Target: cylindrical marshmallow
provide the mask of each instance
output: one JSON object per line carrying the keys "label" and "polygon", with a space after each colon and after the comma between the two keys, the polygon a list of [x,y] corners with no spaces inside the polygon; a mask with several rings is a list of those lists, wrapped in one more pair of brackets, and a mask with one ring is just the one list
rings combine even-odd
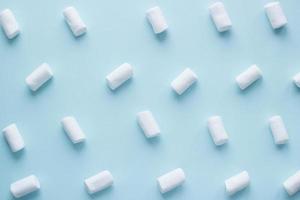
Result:
{"label": "cylindrical marshmallow", "polygon": [[3,133],[6,139],[6,140],[10,147],[12,152],[16,152],[23,149],[25,146],[25,144],[21,135],[16,125],[17,124],[10,124],[10,125],[3,129]]}
{"label": "cylindrical marshmallow", "polygon": [[245,89],[257,80],[261,78],[262,76],[262,72],[259,67],[256,66],[258,65],[251,65],[247,70],[243,72],[239,75],[236,77],[236,81],[239,87],[243,90]]}
{"label": "cylindrical marshmallow", "polygon": [[167,30],[168,26],[164,16],[160,8],[161,7],[156,6],[156,7],[151,8],[146,11],[146,15],[148,19],[148,20],[152,27],[155,34],[158,34],[163,32]]}
{"label": "cylindrical marshmallow", "polygon": [[4,31],[6,35],[9,39],[11,39],[15,37],[20,33],[20,29],[18,24],[16,20],[14,15],[10,9],[4,9],[0,14],[0,24],[1,24]]}
{"label": "cylindrical marshmallow", "polygon": [[181,185],[182,185],[185,180],[185,175],[184,171],[180,168],[178,168],[165,174],[157,178],[157,180],[159,187],[161,193],[165,193],[172,190],[173,189]]}
{"label": "cylindrical marshmallow", "polygon": [[197,75],[189,68],[186,68],[177,78],[172,81],[171,86],[175,92],[179,95],[183,94],[191,85],[195,83],[198,79]]}
{"label": "cylindrical marshmallow", "polygon": [[269,119],[269,123],[271,131],[272,132],[275,144],[284,144],[288,141],[289,137],[286,128],[282,119],[281,116],[274,116]]}
{"label": "cylindrical marshmallow", "polygon": [[160,134],[160,129],[157,122],[156,121],[154,117],[150,111],[142,111],[137,114],[137,119],[138,123],[142,129],[147,138],[151,138],[156,136]]}
{"label": "cylindrical marshmallow", "polygon": [[211,135],[216,146],[217,145],[221,145],[227,142],[229,137],[224,127],[222,119],[220,116],[213,116],[208,119],[208,128]]}
{"label": "cylindrical marshmallow", "polygon": [[299,191],[300,189],[300,171],[297,171],[294,175],[290,176],[285,182],[284,180],[283,186],[289,195],[293,195]]}
{"label": "cylindrical marshmallow", "polygon": [[239,191],[240,191],[248,186],[250,182],[250,177],[247,171],[244,171],[236,175],[231,177],[225,181],[225,184],[226,190],[230,196],[231,195],[232,195]]}
{"label": "cylindrical marshmallow", "polygon": [[24,196],[35,191],[40,189],[40,185],[39,181],[35,175],[31,175],[27,177],[26,177],[15,182],[11,184],[10,189],[10,190],[12,194],[15,198],[19,198]]}
{"label": "cylindrical marshmallow", "polygon": [[106,80],[108,85],[110,88],[110,89],[114,90],[116,89],[133,76],[133,69],[131,65],[127,63],[125,63],[121,65],[109,74],[106,76]]}
{"label": "cylindrical marshmallow", "polygon": [[232,25],[232,23],[228,14],[222,2],[217,2],[213,4],[209,7],[210,14],[212,19],[213,20],[216,27],[219,32],[223,32],[226,31],[230,29]]}
{"label": "cylindrical marshmallow", "polygon": [[297,73],[293,78],[294,84],[298,87],[300,88],[300,73]]}
{"label": "cylindrical marshmallow", "polygon": [[73,33],[76,37],[81,35],[87,32],[87,28],[85,24],[81,18],[77,10],[73,7],[68,7],[64,9],[63,14],[65,18],[65,19]]}
{"label": "cylindrical marshmallow", "polygon": [[37,68],[27,77],[25,81],[26,83],[32,91],[36,91],[37,90],[45,83],[53,77],[53,73],[50,67],[47,63],[43,63]]}
{"label": "cylindrical marshmallow", "polygon": [[105,170],[89,178],[85,179],[85,181],[84,182],[89,194],[92,194],[98,192],[107,188],[113,184],[113,177],[109,171]]}
{"label": "cylindrical marshmallow", "polygon": [[63,127],[68,136],[74,144],[84,141],[85,139],[86,138],[84,133],[80,127],[77,121],[74,117],[70,116],[66,116],[68,117],[64,117],[61,121]]}
{"label": "cylindrical marshmallow", "polygon": [[287,19],[283,11],[279,2],[272,2],[265,5],[265,11],[273,29],[276,29],[282,27],[288,23]]}

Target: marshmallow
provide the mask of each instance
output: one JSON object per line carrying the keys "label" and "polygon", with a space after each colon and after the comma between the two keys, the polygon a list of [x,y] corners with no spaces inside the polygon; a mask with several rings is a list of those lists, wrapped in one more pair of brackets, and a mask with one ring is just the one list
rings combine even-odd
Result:
{"label": "marshmallow", "polygon": [[197,75],[190,69],[188,68],[186,68],[177,78],[172,81],[171,86],[173,89],[179,95],[183,94],[191,85],[195,83],[198,79]]}
{"label": "marshmallow", "polygon": [[281,7],[279,2],[272,2],[267,4],[263,7],[265,7],[265,11],[273,29],[281,28],[282,27],[288,23],[287,19]]}
{"label": "marshmallow", "polygon": [[133,76],[133,69],[131,65],[127,63],[124,63],[117,68],[108,75],[107,74],[106,79],[107,83],[111,90],[115,90],[116,89]]}
{"label": "marshmallow", "polygon": [[269,123],[271,131],[272,132],[275,144],[284,144],[288,141],[289,137],[286,128],[282,119],[280,116],[274,116],[269,119]]}
{"label": "marshmallow", "polygon": [[4,9],[0,14],[0,24],[1,24],[4,31],[6,35],[9,39],[13,39],[15,37],[20,33],[20,29],[18,24],[16,20],[14,15],[10,9]]}
{"label": "marshmallow", "polygon": [[146,15],[150,24],[152,25],[153,30],[155,34],[158,34],[163,32],[167,30],[168,26],[164,16],[163,15],[162,11],[161,11],[160,7],[156,6],[156,7],[151,8],[146,11]]}
{"label": "marshmallow", "polygon": [[157,178],[157,180],[160,190],[161,193],[165,193],[170,191],[175,188],[181,185],[182,185],[185,180],[185,175],[184,171],[180,168],[178,168],[161,176]]}
{"label": "marshmallow", "polygon": [[154,117],[150,111],[142,111],[144,112],[139,112],[137,115],[137,119],[138,123],[142,129],[147,138],[155,137],[156,136],[160,134],[160,129]]}
{"label": "marshmallow", "polygon": [[294,84],[298,87],[300,88],[300,73],[297,73],[293,78]]}
{"label": "marshmallow", "polygon": [[229,137],[224,127],[222,119],[220,116],[213,116],[208,119],[208,128],[215,144],[216,145],[221,145],[227,142]]}
{"label": "marshmallow", "polygon": [[261,78],[262,76],[262,71],[255,65],[251,65],[247,70],[243,72],[239,75],[236,77],[236,81],[240,88],[240,89],[244,90],[245,89],[257,80]]}
{"label": "marshmallow", "polygon": [[83,131],[81,129],[77,121],[74,117],[70,116],[66,116],[68,117],[64,117],[61,121],[62,124],[64,129],[68,136],[74,144],[82,142],[85,140],[85,135]]}
{"label": "marshmallow", "polygon": [[15,198],[19,198],[24,196],[35,191],[40,189],[40,185],[39,181],[35,175],[31,175],[27,177],[26,177],[15,182],[11,184],[10,189],[10,190],[12,194]]}
{"label": "marshmallow", "polygon": [[65,18],[65,19],[73,33],[76,37],[81,35],[87,32],[87,28],[85,24],[81,18],[77,10],[73,7],[68,7],[64,9],[63,14]]}
{"label": "marshmallow", "polygon": [[21,135],[16,125],[17,124],[11,124],[2,130],[5,137],[10,147],[12,152],[16,152],[22,150],[25,146],[25,144]]}
{"label": "marshmallow", "polygon": [[85,179],[85,181],[84,182],[89,194],[92,194],[98,192],[107,188],[113,184],[113,177],[109,171],[105,170],[89,178]]}
{"label": "marshmallow", "polygon": [[225,181],[225,184],[226,190],[230,196],[231,195],[232,195],[239,191],[240,191],[248,186],[250,182],[250,178],[248,172],[246,171],[244,171],[240,173],[234,176],[233,176]]}
{"label": "marshmallow", "polygon": [[228,14],[222,2],[217,2],[213,4],[209,7],[209,9],[211,17],[214,22],[216,27],[219,32],[223,32],[228,30],[231,28],[232,24],[232,23]]}
{"label": "marshmallow", "polygon": [[27,77],[25,81],[26,83],[32,91],[36,91],[37,90],[45,83],[53,77],[53,73],[50,67],[47,63],[43,63],[37,68]]}
{"label": "marshmallow", "polygon": [[298,171],[293,175],[288,178],[283,184],[284,189],[286,190],[289,195],[293,195],[299,191],[300,189],[300,170]]}

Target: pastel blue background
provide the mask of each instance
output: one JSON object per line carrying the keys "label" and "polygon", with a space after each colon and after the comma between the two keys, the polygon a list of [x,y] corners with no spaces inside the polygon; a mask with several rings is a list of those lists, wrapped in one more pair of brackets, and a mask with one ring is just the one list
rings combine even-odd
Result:
{"label": "pastel blue background", "polygon": [[[17,154],[11,153],[4,139],[0,139],[0,200],[13,199],[8,189],[11,183],[30,174],[37,175],[41,183],[41,190],[24,198],[36,200],[70,199],[75,200],[101,199],[128,200],[180,199],[189,200],[204,199],[208,200],[235,199],[264,200],[299,199],[300,195],[289,198],[282,186],[282,182],[300,168],[300,128],[299,117],[300,91],[292,84],[291,77],[300,70],[300,14],[300,1],[294,0],[280,2],[290,23],[280,31],[273,31],[265,15],[263,7],[267,0],[238,1],[234,0],[223,0],[233,23],[233,28],[229,33],[218,34],[208,14],[208,7],[213,1],[184,0],[180,1],[168,0],[111,0],[107,1],[87,0],[81,1],[53,0],[49,1],[31,0],[0,0],[0,9],[9,8],[13,11],[22,29],[21,35],[11,42],[0,31],[0,88],[1,92],[0,109],[0,127],[4,129],[9,123],[16,122],[26,142],[26,150]],[[54,79],[34,95],[25,85],[24,78],[42,62],[49,62],[55,74]],[[178,167],[184,168],[187,178],[183,186],[166,195],[160,195],[156,182],[156,177]],[[109,169],[115,178],[114,187],[93,196],[88,195],[83,184],[84,179],[104,169]],[[134,78],[116,91],[110,91],[105,84],[105,76],[124,61],[134,66]],[[162,131],[160,138],[150,140],[146,139],[136,123],[136,113],[146,109],[151,110],[159,123]],[[230,137],[229,144],[219,148],[215,147],[207,130],[206,123],[208,117],[216,114],[221,115]],[[88,26],[88,34],[75,40],[62,16],[63,7],[74,5]],[[180,98],[170,89],[170,82],[188,66],[199,75],[199,82]],[[83,145],[73,145],[62,130],[60,119],[67,115],[75,115],[88,139]],[[158,4],[162,9],[169,25],[168,33],[162,37],[155,36],[145,18],[145,10]],[[275,147],[267,122],[268,118],[279,113],[285,121],[290,137],[289,145]],[[223,180],[246,169],[251,177],[251,185],[244,191],[230,198],[225,192]],[[262,69],[264,78],[244,92],[240,91],[234,81],[238,74],[254,63]]]}

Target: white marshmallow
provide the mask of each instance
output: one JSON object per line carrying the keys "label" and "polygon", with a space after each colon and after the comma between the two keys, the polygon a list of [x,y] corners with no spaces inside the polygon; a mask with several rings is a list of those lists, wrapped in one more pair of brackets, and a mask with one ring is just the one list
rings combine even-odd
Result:
{"label": "white marshmallow", "polygon": [[148,20],[152,26],[154,33],[157,34],[161,33],[167,30],[168,26],[164,16],[160,7],[156,6],[156,7],[151,8],[146,11],[146,15],[148,19]]}
{"label": "white marshmallow", "polygon": [[289,177],[285,182],[284,180],[283,186],[289,195],[293,195],[299,191],[300,189],[300,170],[298,171],[293,175]]}
{"label": "white marshmallow", "polygon": [[10,189],[10,190],[12,194],[15,198],[19,198],[24,196],[35,191],[40,189],[40,185],[39,181],[35,175],[31,175],[27,177],[26,177],[15,182],[11,184]]}
{"label": "white marshmallow", "polygon": [[208,119],[208,128],[215,144],[216,145],[221,145],[227,142],[229,137],[224,127],[222,119],[220,116],[213,116]]}
{"label": "white marshmallow", "polygon": [[26,83],[32,91],[36,91],[37,90],[45,83],[53,77],[53,73],[50,67],[47,63],[43,63],[37,68],[27,77],[25,81]]}
{"label": "white marshmallow", "polygon": [[300,73],[297,73],[293,78],[294,84],[298,87],[300,88]]}
{"label": "white marshmallow", "polygon": [[246,171],[244,171],[236,175],[231,177],[225,181],[225,184],[226,190],[230,196],[231,195],[232,195],[239,191],[240,191],[248,186],[250,182],[250,178],[248,172]]}
{"label": "white marshmallow", "polygon": [[64,9],[63,14],[69,26],[73,33],[76,37],[81,35],[87,32],[87,28],[85,24],[81,18],[77,10],[73,7],[68,7]]}
{"label": "white marshmallow", "polygon": [[13,39],[15,37],[20,33],[20,29],[18,24],[16,20],[14,15],[10,9],[4,9],[0,14],[0,24],[1,24],[4,31],[6,35],[9,39]]}
{"label": "white marshmallow", "polygon": [[287,19],[281,7],[279,2],[272,2],[265,5],[265,11],[273,29],[281,28],[282,27],[288,23]]}
{"label": "white marshmallow", "polygon": [[286,128],[282,119],[280,116],[274,116],[269,119],[269,123],[271,131],[272,132],[275,144],[284,144],[288,141],[289,137]]}
{"label": "white marshmallow", "polygon": [[165,174],[157,178],[157,180],[160,190],[161,193],[165,193],[170,191],[175,188],[181,185],[182,185],[185,180],[185,175],[184,171],[180,168],[178,168]]}
{"label": "white marshmallow", "polygon": [[255,65],[251,65],[247,70],[243,72],[239,75],[236,77],[236,81],[240,88],[240,89],[244,90],[245,89],[257,80],[261,78],[262,76],[262,71]]}
{"label": "white marshmallow", "polygon": [[68,136],[74,144],[79,143],[84,141],[86,137],[85,136],[84,132],[81,129],[77,121],[74,117],[70,116],[66,116],[68,117],[64,117],[61,121],[62,124],[64,129]]}
{"label": "white marshmallow", "polygon": [[10,124],[10,125],[3,129],[3,133],[10,147],[12,152],[16,152],[22,150],[25,146],[25,144],[21,135],[16,125],[17,124]]}
{"label": "white marshmallow", "polygon": [[213,4],[209,7],[209,9],[211,17],[214,22],[216,27],[219,32],[223,32],[228,30],[232,27],[232,23],[228,14],[222,2],[217,2]]}
{"label": "white marshmallow", "polygon": [[198,79],[197,75],[189,68],[186,68],[177,78],[172,81],[171,86],[173,89],[179,95],[183,94],[191,85],[195,83]]}
{"label": "white marshmallow", "polygon": [[137,115],[137,119],[138,123],[142,129],[147,138],[151,138],[156,136],[160,134],[160,129],[154,117],[150,111],[142,111],[144,112],[139,112]]}
{"label": "white marshmallow", "polygon": [[113,184],[113,177],[109,171],[105,170],[89,178],[85,179],[85,181],[84,182],[89,194],[92,194],[98,192],[107,188]]}
{"label": "white marshmallow", "polygon": [[106,80],[108,85],[110,88],[110,89],[114,90],[116,89],[133,76],[133,69],[131,65],[127,63],[125,63],[121,65],[109,74],[106,76]]}

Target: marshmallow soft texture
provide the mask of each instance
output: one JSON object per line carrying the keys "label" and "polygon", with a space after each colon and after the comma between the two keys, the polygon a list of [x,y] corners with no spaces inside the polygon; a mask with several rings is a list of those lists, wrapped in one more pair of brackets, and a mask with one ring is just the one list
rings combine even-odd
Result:
{"label": "marshmallow soft texture", "polygon": [[216,145],[221,145],[227,142],[229,137],[224,127],[222,119],[220,116],[213,116],[208,119],[208,128],[215,144]]}
{"label": "marshmallow soft texture", "polygon": [[231,177],[225,181],[225,185],[227,193],[230,195],[236,194],[235,193],[240,191],[248,186],[250,182],[250,177],[247,171],[244,171],[236,175]]}
{"label": "marshmallow soft texture", "polygon": [[34,175],[29,175],[31,176],[26,177],[15,182],[11,184],[10,189],[10,190],[12,194],[15,198],[19,198],[24,196],[35,191],[40,189],[40,184],[38,178]]}
{"label": "marshmallow soft texture", "polygon": [[300,88],[300,73],[298,73],[293,77],[293,81],[296,86]]}
{"label": "marshmallow soft texture", "polygon": [[85,179],[84,183],[87,189],[89,194],[92,194],[98,192],[107,188],[113,184],[113,177],[109,171],[105,170],[89,178]]}
{"label": "marshmallow soft texture", "polygon": [[272,132],[275,144],[284,144],[288,141],[289,137],[286,128],[282,119],[281,116],[274,116],[269,119],[269,123],[271,131]]}
{"label": "marshmallow soft texture", "polygon": [[0,14],[0,24],[1,24],[4,31],[7,37],[7,38],[12,39],[17,36],[20,32],[20,29],[18,24],[16,20],[14,15],[10,9],[4,9]]}
{"label": "marshmallow soft texture", "polygon": [[232,23],[228,14],[222,2],[217,2],[213,4],[209,7],[209,9],[211,17],[214,22],[216,27],[219,32],[223,32],[228,30],[231,28],[232,24]]}
{"label": "marshmallow soft texture", "polygon": [[190,69],[188,68],[186,68],[177,78],[172,81],[171,86],[175,92],[179,95],[183,94],[191,85],[195,83],[198,79],[197,75]]}
{"label": "marshmallow soft texture", "polygon": [[265,11],[273,29],[281,28],[281,27],[285,26],[288,22],[286,17],[281,7],[279,2],[272,2],[265,5]]}
{"label": "marshmallow soft texture", "polygon": [[146,11],[146,15],[148,19],[148,20],[152,27],[155,34],[158,34],[163,32],[167,30],[168,26],[164,16],[160,8],[161,7],[156,6],[156,7],[151,8]]}
{"label": "marshmallow soft texture", "polygon": [[245,89],[257,80],[261,78],[262,76],[262,72],[259,67],[255,66],[257,65],[251,65],[247,70],[243,72],[239,75],[236,77],[236,81],[239,87],[243,90]]}
{"label": "marshmallow soft texture", "polygon": [[106,79],[107,83],[111,90],[115,90],[116,89],[133,76],[133,69],[131,65],[127,63],[125,63],[121,65],[109,74],[106,77]]}
{"label": "marshmallow soft texture", "polygon": [[175,188],[181,185],[182,185],[185,180],[185,175],[184,171],[180,168],[178,168],[165,174],[157,178],[157,180],[160,190],[161,193],[165,193],[170,191]]}
{"label": "marshmallow soft texture", "polygon": [[68,117],[64,117],[61,121],[62,124],[64,129],[68,136],[74,144],[79,143],[84,141],[86,137],[85,136],[84,132],[81,129],[76,119],[72,116],[66,116]]}
{"label": "marshmallow soft texture", "polygon": [[142,129],[147,138],[151,138],[156,136],[160,134],[160,129],[157,122],[156,121],[154,117],[150,111],[142,111],[137,114],[137,119],[138,123]]}
{"label": "marshmallow soft texture", "polygon": [[21,135],[16,125],[17,124],[10,124],[10,125],[3,129],[3,133],[10,147],[12,152],[16,152],[22,150],[25,146],[25,144]]}
{"label": "marshmallow soft texture", "polygon": [[25,81],[26,83],[32,91],[36,91],[37,90],[45,83],[53,77],[53,73],[50,67],[47,63],[43,63],[37,68],[27,77]]}
{"label": "marshmallow soft texture", "polygon": [[64,9],[63,14],[70,28],[75,36],[77,37],[86,33],[87,29],[86,25],[85,24],[81,18],[77,10],[73,7],[68,7]]}
{"label": "marshmallow soft texture", "polygon": [[293,195],[297,193],[300,189],[300,170],[298,171],[293,175],[289,177],[285,182],[284,180],[283,186],[289,195]]}

